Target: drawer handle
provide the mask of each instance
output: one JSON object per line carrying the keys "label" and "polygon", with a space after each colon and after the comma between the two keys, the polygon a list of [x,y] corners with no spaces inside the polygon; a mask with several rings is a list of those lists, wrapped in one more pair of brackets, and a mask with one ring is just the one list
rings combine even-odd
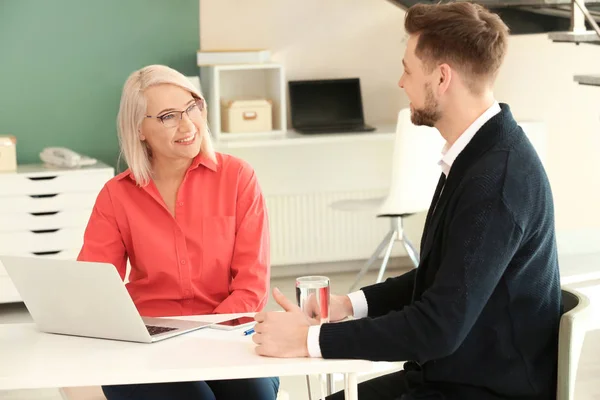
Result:
{"label": "drawer handle", "polygon": [[246,120],[255,120],[257,117],[257,113],[252,111],[247,111],[243,113],[243,119]]}
{"label": "drawer handle", "polygon": [[55,215],[59,213],[59,211],[54,211],[52,212],[34,212],[30,213],[31,215],[36,216],[46,216]]}
{"label": "drawer handle", "polygon": [[61,229],[47,229],[45,230],[33,230],[30,232],[37,234],[53,233],[58,231]]}
{"label": "drawer handle", "polygon": [[62,251],[63,250],[59,250],[55,251],[50,251],[34,252],[31,254],[38,256],[55,255],[61,253]]}
{"label": "drawer handle", "polygon": [[51,198],[56,196],[59,194],[45,194],[43,195],[31,195],[28,197],[35,198]]}
{"label": "drawer handle", "polygon": [[57,176],[47,176],[45,177],[29,177],[27,178],[33,181],[37,181],[50,180],[57,178]]}

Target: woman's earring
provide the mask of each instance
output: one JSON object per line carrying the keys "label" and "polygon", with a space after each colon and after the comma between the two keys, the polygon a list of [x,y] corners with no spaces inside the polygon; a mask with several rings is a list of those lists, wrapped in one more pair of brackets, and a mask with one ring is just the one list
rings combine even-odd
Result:
{"label": "woman's earring", "polygon": [[146,139],[144,135],[140,135],[139,137],[141,141],[145,141]]}

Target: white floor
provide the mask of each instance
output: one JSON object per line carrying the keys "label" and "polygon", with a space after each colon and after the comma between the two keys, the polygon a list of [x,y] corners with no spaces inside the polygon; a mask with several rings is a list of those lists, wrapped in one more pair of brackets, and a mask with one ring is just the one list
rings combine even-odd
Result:
{"label": "white floor", "polygon": [[[586,337],[579,368],[575,399],[580,400],[600,400],[600,280],[572,286],[589,296],[595,308],[594,325]],[[62,398],[56,389],[42,389],[40,390],[26,390],[6,392],[0,391],[0,400],[61,400]],[[308,399],[305,377],[285,377],[281,379],[281,387],[290,394],[290,400],[303,400]],[[0,306],[0,323],[11,323],[32,321],[26,309],[20,304]],[[600,268],[600,253],[599,255],[580,257],[566,257],[561,260],[561,269],[582,268],[587,270]],[[293,276],[287,276],[280,270],[273,273],[272,286],[277,287],[287,296],[292,299],[295,295],[294,282]],[[332,291],[339,294],[346,293],[354,278],[355,273],[329,273],[332,284]],[[328,270],[335,270],[336,266],[328,265],[324,266],[300,266],[292,269],[296,274],[312,273],[318,273],[317,269]],[[403,272],[401,267],[405,260],[395,260],[391,265],[395,268],[386,275],[395,275]],[[366,275],[362,283],[365,285],[375,281],[376,274],[373,272]],[[312,381],[313,395],[314,399],[318,398],[318,388],[317,379],[313,377]],[[279,307],[271,299],[267,306],[267,310],[275,310]],[[92,400],[89,396],[73,400]],[[355,269],[360,264],[354,263]],[[370,377],[364,376],[361,381]]]}

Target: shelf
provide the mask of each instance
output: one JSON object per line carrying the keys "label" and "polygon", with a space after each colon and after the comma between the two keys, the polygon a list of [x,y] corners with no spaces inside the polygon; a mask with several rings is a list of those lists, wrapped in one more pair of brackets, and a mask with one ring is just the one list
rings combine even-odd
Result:
{"label": "shelf", "polygon": [[600,75],[576,75],[574,78],[575,81],[583,85],[600,86]]}
{"label": "shelf", "polygon": [[228,70],[226,71],[234,71],[251,70],[255,69],[259,70],[268,69],[280,69],[282,65],[274,63],[265,63],[263,64],[224,64],[208,66],[201,66],[201,68],[205,68],[216,67],[222,71]]}
{"label": "shelf", "polygon": [[587,31],[583,32],[553,32],[549,34],[549,38],[555,42],[580,43],[585,43],[600,44],[600,38],[595,31]]}
{"label": "shelf", "polygon": [[241,133],[235,133],[221,132],[219,139],[219,141],[225,142],[234,141],[242,141],[264,139],[270,139],[281,138],[285,136],[287,131],[282,130],[263,132]]}
{"label": "shelf", "polygon": [[205,66],[200,67],[200,80],[208,108],[208,121],[211,132],[216,141],[245,137],[251,137],[260,138],[265,136],[264,132],[232,133],[222,132],[221,100],[256,99],[263,99],[270,100],[272,104],[272,133],[281,135],[287,127],[286,92],[284,67],[279,64],[268,63],[270,64],[240,64]]}
{"label": "shelf", "polygon": [[274,147],[279,146],[291,146],[321,144],[350,143],[369,141],[394,141],[396,125],[393,123],[375,125],[376,130],[372,132],[357,132],[326,134],[304,134],[291,130],[286,131],[282,134],[274,134],[270,135],[266,133],[259,137],[248,137],[248,139],[240,139],[225,141],[222,140],[215,143],[216,150],[221,150],[243,148]]}

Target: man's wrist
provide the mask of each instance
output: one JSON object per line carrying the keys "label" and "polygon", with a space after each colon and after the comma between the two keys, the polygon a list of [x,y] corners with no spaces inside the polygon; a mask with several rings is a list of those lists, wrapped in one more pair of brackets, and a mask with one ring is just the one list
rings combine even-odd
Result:
{"label": "man's wrist", "polygon": [[350,317],[354,315],[354,311],[352,302],[349,296],[348,295],[344,295],[343,298],[344,308],[346,316],[346,317]]}
{"label": "man's wrist", "polygon": [[304,333],[303,337],[305,338],[303,341],[303,357],[310,357],[310,353],[308,347],[308,338],[309,330],[310,326],[305,326],[307,327],[302,327],[303,333]]}

